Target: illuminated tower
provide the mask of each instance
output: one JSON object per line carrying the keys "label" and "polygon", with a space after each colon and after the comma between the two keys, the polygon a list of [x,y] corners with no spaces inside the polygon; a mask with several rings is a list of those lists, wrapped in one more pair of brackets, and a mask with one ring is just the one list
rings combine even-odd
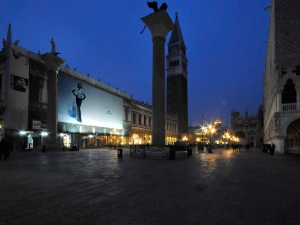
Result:
{"label": "illuminated tower", "polygon": [[168,45],[168,53],[166,57],[167,70],[167,113],[172,114],[176,114],[179,120],[178,123],[178,129],[179,139],[181,139],[184,135],[188,133],[188,97],[187,86],[188,88],[187,79],[188,74],[187,69],[187,65],[188,61],[186,57],[186,47],[183,38],[179,23],[178,16],[177,12],[174,24],[175,28],[172,32],[170,38]]}

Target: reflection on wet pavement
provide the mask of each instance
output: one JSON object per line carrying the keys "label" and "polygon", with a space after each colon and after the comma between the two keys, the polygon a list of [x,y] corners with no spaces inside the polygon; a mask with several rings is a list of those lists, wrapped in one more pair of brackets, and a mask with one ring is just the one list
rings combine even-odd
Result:
{"label": "reflection on wet pavement", "polygon": [[285,156],[268,155],[256,147],[249,153],[244,149],[239,153],[224,149],[213,149],[213,153],[204,153],[195,149],[191,158],[174,160],[130,158],[128,149],[124,149],[122,158],[117,158],[117,150],[99,149],[88,149],[76,151],[16,152],[12,152],[9,161],[0,161],[0,224],[176,224],[297,224],[300,218],[299,214],[300,204],[300,184],[299,180],[300,164],[290,160]]}

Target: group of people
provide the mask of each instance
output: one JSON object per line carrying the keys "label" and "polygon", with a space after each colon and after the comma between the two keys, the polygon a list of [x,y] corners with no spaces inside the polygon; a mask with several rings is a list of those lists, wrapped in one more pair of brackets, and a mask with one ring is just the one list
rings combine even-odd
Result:
{"label": "group of people", "polygon": [[272,144],[263,144],[262,148],[262,152],[265,152],[271,154],[271,155],[275,153],[275,144],[274,143]]}
{"label": "group of people", "polygon": [[9,158],[10,154],[10,150],[8,142],[3,138],[0,142],[0,161],[2,158],[2,154],[3,156],[4,160],[8,160],[6,159]]}

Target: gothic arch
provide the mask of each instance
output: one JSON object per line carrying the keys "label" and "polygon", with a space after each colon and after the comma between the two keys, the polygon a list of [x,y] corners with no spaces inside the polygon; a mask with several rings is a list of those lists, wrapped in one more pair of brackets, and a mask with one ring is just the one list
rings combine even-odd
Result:
{"label": "gothic arch", "polygon": [[236,119],[234,122],[234,126],[237,127],[244,127],[245,122],[244,119],[240,118]]}
{"label": "gothic arch", "polygon": [[245,132],[243,131],[236,131],[235,134],[237,137],[245,139],[246,137]]}
{"label": "gothic arch", "polygon": [[258,119],[256,118],[250,118],[249,121],[249,127],[256,127],[258,122]]}
{"label": "gothic arch", "polygon": [[285,150],[300,150],[300,119],[296,119],[290,123],[289,124],[286,129],[286,134],[284,142]]}
{"label": "gothic arch", "polygon": [[295,116],[286,121],[282,126],[282,130],[283,134],[286,134],[288,126],[293,122],[297,120],[300,120],[300,115],[296,115],[298,116]]}
{"label": "gothic arch", "polygon": [[282,93],[282,104],[296,103],[297,101],[297,94],[296,87],[295,83],[292,78],[288,79],[287,79],[284,85],[284,87]]}

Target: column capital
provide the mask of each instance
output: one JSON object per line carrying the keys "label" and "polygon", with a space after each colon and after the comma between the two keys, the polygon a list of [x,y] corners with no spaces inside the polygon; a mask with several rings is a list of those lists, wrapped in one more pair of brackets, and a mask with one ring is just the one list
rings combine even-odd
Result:
{"label": "column capital", "polygon": [[167,36],[168,32],[174,29],[175,27],[172,21],[169,16],[164,10],[159,10],[161,11],[158,11],[142,18],[141,19],[146,25],[149,29],[152,35],[152,38],[157,37],[157,36],[165,38]]}
{"label": "column capital", "polygon": [[299,91],[300,91],[300,84],[296,84],[295,87],[296,90]]}
{"label": "column capital", "polygon": [[42,60],[46,65],[48,70],[51,71],[55,71],[57,73],[61,65],[65,63],[67,61],[51,53],[46,53],[40,56],[40,57]]}

